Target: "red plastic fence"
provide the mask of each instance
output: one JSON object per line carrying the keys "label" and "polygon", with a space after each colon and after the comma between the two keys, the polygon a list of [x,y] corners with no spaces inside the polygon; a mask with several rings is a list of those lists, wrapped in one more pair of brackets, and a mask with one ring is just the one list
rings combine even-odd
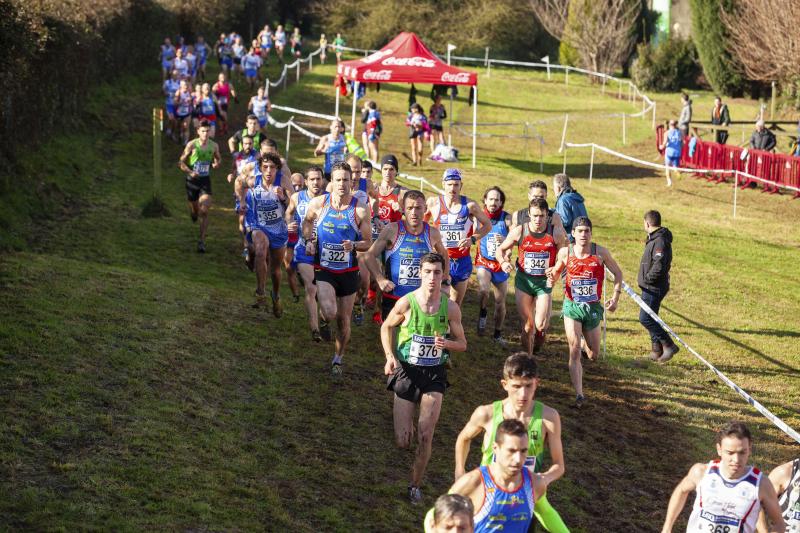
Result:
{"label": "red plastic fence", "polygon": [[[741,157],[745,149],[737,146],[704,141],[697,138],[693,154],[689,155],[690,139],[684,141],[680,165],[686,168],[721,170],[737,170],[760,178],[770,183],[749,179],[745,176],[739,178],[739,185],[746,188],[754,183],[762,186],[765,192],[776,193],[782,187],[800,188],[800,157],[757,150],[749,150],[746,158]],[[712,181],[723,182],[731,173],[697,173],[696,177],[703,177]],[[662,143],[665,135],[664,127],[658,127],[656,131],[657,148]],[[800,192],[794,191],[796,197],[800,197]]]}

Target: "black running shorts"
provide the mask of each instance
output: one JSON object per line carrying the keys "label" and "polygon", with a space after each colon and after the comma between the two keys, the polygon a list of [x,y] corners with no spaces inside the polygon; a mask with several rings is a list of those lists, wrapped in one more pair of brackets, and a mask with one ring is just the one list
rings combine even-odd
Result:
{"label": "black running shorts", "polygon": [[445,364],[434,366],[418,366],[401,362],[387,382],[387,390],[393,391],[398,397],[413,403],[418,403],[424,393],[439,393],[444,394],[448,385],[446,368]]}
{"label": "black running shorts", "polygon": [[319,285],[319,281],[328,283],[333,287],[337,298],[349,296],[357,292],[360,285],[360,276],[358,270],[348,272],[336,273],[322,269],[315,269],[315,284]]}
{"label": "black running shorts", "polygon": [[204,194],[211,196],[211,184],[210,177],[208,176],[194,178],[190,176],[187,176],[186,181],[186,185],[187,199],[191,202],[197,202],[200,196]]}

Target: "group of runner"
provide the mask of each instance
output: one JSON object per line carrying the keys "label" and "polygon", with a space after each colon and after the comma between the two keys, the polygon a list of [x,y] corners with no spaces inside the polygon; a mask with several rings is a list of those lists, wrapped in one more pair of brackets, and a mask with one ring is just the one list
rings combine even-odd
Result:
{"label": "group of runner", "polygon": [[[477,269],[480,304],[477,334],[487,334],[489,293],[494,294],[493,339],[504,347],[505,297],[509,275],[515,272],[515,297],[520,318],[522,351],[509,356],[504,363],[501,383],[507,398],[477,408],[456,441],[455,484],[425,519],[427,530],[527,531],[534,518],[548,531],[569,531],[546,497],[547,488],[565,473],[559,413],[535,397],[540,380],[534,354],[542,349],[550,323],[553,287],[564,284],[563,316],[569,347],[569,368],[577,408],[586,404],[582,380],[582,356],[597,358],[603,312],[617,308],[623,274],[608,249],[593,243],[591,219],[581,215],[566,227],[547,202],[547,184],[536,180],[527,187],[528,206],[512,214],[504,210],[506,195],[498,186],[485,190],[481,204],[462,194],[464,176],[457,167],[444,170],[441,194],[427,197],[396,182],[399,165],[396,156],[386,154],[379,163],[380,181],[372,182],[373,163],[348,152],[341,120],[335,120],[314,151],[325,163],[307,168],[304,174],[292,174],[256,115],[248,115],[246,126],[227,140],[234,161],[227,180],[234,186],[235,205],[247,266],[256,273],[255,308],[267,307],[266,281],[270,276],[273,315],[281,317],[280,283],[285,268],[295,302],[300,299],[297,276],[305,290],[304,302],[312,341],[335,343],[329,372],[340,377],[353,323],[363,324],[365,307],[374,307],[373,321],[379,324],[387,387],[394,395],[393,415],[396,446],[407,449],[417,440],[407,495],[412,504],[422,502],[421,488],[446,387],[449,354],[468,349],[461,311],[470,274]],[[722,460],[694,467],[674,492],[663,529],[669,532],[690,490],[699,492],[689,527],[716,532],[751,531],[763,506],[762,531],[782,531],[784,522],[800,527],[799,462],[777,468],[773,481],[782,495],[780,505],[769,480],[747,464],[752,437],[742,425],[728,427],[719,436],[717,450]],[[187,174],[186,187],[193,220],[201,222],[198,251],[204,252],[211,196],[210,170],[222,164],[219,147],[210,137],[211,123],[200,119],[195,140],[187,143],[178,165]],[[465,472],[470,442],[482,435],[480,468]],[[614,291],[607,303],[602,296],[606,267],[614,274]],[[566,176],[555,176],[556,189]]]}

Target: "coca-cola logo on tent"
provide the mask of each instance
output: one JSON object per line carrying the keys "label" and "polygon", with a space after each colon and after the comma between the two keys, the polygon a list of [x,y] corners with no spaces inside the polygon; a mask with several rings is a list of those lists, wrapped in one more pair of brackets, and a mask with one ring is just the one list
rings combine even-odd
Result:
{"label": "coca-cola logo on tent", "polygon": [[452,73],[444,72],[441,77],[441,81],[445,82],[458,83],[469,83],[470,79],[470,74],[466,72]]}
{"label": "coca-cola logo on tent", "polygon": [[378,61],[387,56],[392,54],[394,52],[393,49],[387,49],[383,50],[380,50],[368,56],[361,61],[366,64],[371,64]]}
{"label": "coca-cola logo on tent", "polygon": [[392,57],[388,57],[382,61],[382,64],[388,66],[405,66],[429,68],[433,68],[437,65],[434,60],[421,57],[400,58]]}
{"label": "coca-cola logo on tent", "polygon": [[383,70],[374,71],[370,70],[366,70],[363,74],[363,78],[366,80],[387,81],[391,80],[392,71],[385,69]]}

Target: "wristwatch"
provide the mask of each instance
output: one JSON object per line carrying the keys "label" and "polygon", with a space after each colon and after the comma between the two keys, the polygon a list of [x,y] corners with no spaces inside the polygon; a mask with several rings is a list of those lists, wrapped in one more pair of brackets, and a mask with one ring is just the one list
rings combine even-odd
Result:
{"label": "wristwatch", "polygon": [[472,245],[475,245],[477,241],[475,235],[471,235],[470,238]]}

